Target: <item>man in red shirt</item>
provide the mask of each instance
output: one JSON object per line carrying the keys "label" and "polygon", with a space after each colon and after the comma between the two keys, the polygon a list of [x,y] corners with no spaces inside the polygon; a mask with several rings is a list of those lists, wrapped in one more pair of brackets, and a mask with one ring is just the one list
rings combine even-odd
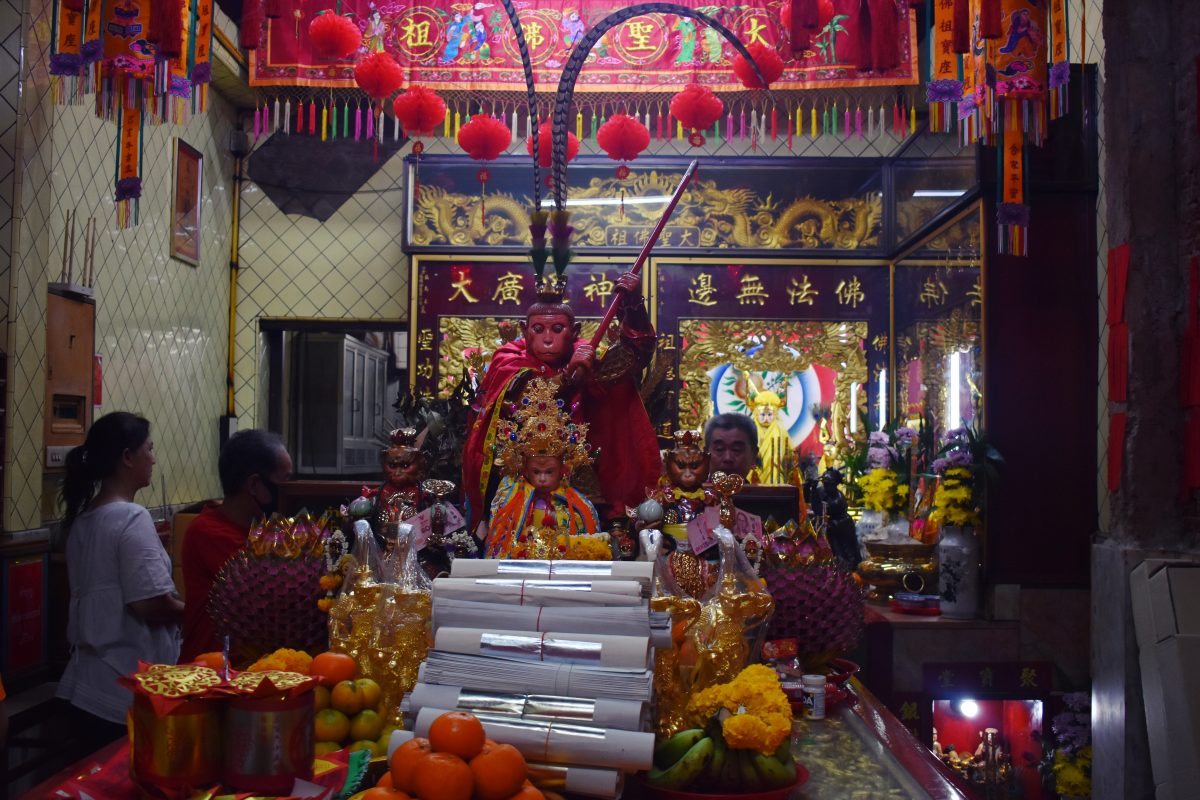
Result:
{"label": "man in red shirt", "polygon": [[186,599],[183,621],[183,639],[179,661],[184,664],[203,653],[222,649],[207,608],[209,594],[217,574],[226,561],[243,547],[253,521],[268,515],[278,508],[279,484],[291,478],[292,460],[280,438],[275,434],[255,429],[236,432],[221,449],[218,467],[224,498],[220,504],[211,503],[187,527],[182,548],[182,566]]}

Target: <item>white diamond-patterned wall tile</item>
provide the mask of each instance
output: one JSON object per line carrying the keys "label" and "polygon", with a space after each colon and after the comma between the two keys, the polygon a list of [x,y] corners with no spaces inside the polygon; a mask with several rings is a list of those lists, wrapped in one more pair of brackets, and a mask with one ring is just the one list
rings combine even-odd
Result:
{"label": "white diamond-patterned wall tile", "polygon": [[8,367],[5,472],[5,530],[14,531],[40,525],[45,334],[45,277],[49,256],[50,180],[53,170],[53,150],[52,133],[54,112],[48,74],[52,3],[48,0],[29,0],[24,25],[25,68],[16,135],[17,174],[14,179],[14,219],[8,301],[7,332]]}
{"label": "white diamond-patterned wall tile", "polygon": [[1097,477],[1098,517],[1099,531],[1108,532],[1110,511],[1107,472],[1109,441],[1109,406],[1107,398],[1107,255],[1109,249],[1106,188],[1103,87],[1105,80],[1105,46],[1102,21],[1103,0],[1068,0],[1068,20],[1071,27],[1070,59],[1077,64],[1081,59],[1096,66],[1097,86],[1091,88],[1100,100],[1093,111],[1098,140],[1098,187],[1096,217],[1098,330],[1097,335]]}
{"label": "white diamond-patterned wall tile", "polygon": [[12,252],[12,223],[15,183],[17,108],[20,99],[21,39],[22,8],[13,0],[0,0],[0,350],[7,350],[7,328]]}
{"label": "white diamond-patterned wall tile", "polygon": [[[89,105],[57,107],[51,101],[47,76],[49,17],[45,0],[33,0],[26,44],[29,69],[20,128],[19,194],[9,327],[10,359],[6,529],[17,530],[41,525],[43,400],[45,381],[45,298],[47,282],[60,279],[66,208],[76,213],[76,276],[83,255],[83,221],[95,216],[97,232],[95,245],[96,349],[104,358],[104,411],[131,410],[150,418],[158,462],[153,485],[138,496],[143,505],[190,502],[220,493],[216,472],[217,418],[224,412],[232,162],[225,149],[235,113],[221,97],[209,93],[210,109],[184,126],[146,126],[144,138],[140,224],[127,230],[118,230],[112,197],[116,126],[95,117]],[[200,265],[195,268],[168,257],[168,238],[177,136],[204,153]]]}

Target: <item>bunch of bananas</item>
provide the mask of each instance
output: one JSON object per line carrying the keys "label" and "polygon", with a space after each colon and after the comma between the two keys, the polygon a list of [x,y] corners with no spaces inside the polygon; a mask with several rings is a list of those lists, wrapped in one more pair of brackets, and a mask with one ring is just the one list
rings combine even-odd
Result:
{"label": "bunch of bananas", "polygon": [[650,786],[668,789],[685,789],[699,785],[713,791],[759,792],[792,785],[797,779],[797,768],[790,751],[790,739],[785,739],[774,753],[768,756],[754,750],[728,748],[718,724],[680,732],[659,744],[654,752],[654,766],[647,775]]}

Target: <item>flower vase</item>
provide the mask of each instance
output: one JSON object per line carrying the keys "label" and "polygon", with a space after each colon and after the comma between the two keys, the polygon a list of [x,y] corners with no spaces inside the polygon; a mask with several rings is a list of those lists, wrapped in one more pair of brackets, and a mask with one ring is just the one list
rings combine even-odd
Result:
{"label": "flower vase", "polygon": [[970,619],[977,616],[979,605],[980,563],[980,548],[974,527],[942,526],[938,548],[942,616],[949,618]]}
{"label": "flower vase", "polygon": [[884,513],[876,510],[864,509],[856,521],[856,534],[861,546],[864,542],[882,538],[882,528],[886,521]]}

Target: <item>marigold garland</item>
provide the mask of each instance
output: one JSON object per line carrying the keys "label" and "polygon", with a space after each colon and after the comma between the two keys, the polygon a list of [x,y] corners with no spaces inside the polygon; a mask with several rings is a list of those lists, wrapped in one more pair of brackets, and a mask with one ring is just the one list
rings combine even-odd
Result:
{"label": "marigold garland", "polygon": [[781,686],[774,670],[764,665],[756,664],[746,667],[732,682],[712,686],[693,695],[688,704],[688,713],[697,727],[704,727],[710,719],[723,710],[731,712],[722,723],[722,733],[728,746],[734,749],[753,749],[765,754],[773,753],[784,739],[791,734],[792,716],[790,703]]}
{"label": "marigold garland", "polygon": [[305,652],[287,648],[280,648],[275,651],[260,658],[248,667],[246,671],[255,672],[277,671],[298,673],[304,675],[309,675],[312,657]]}

